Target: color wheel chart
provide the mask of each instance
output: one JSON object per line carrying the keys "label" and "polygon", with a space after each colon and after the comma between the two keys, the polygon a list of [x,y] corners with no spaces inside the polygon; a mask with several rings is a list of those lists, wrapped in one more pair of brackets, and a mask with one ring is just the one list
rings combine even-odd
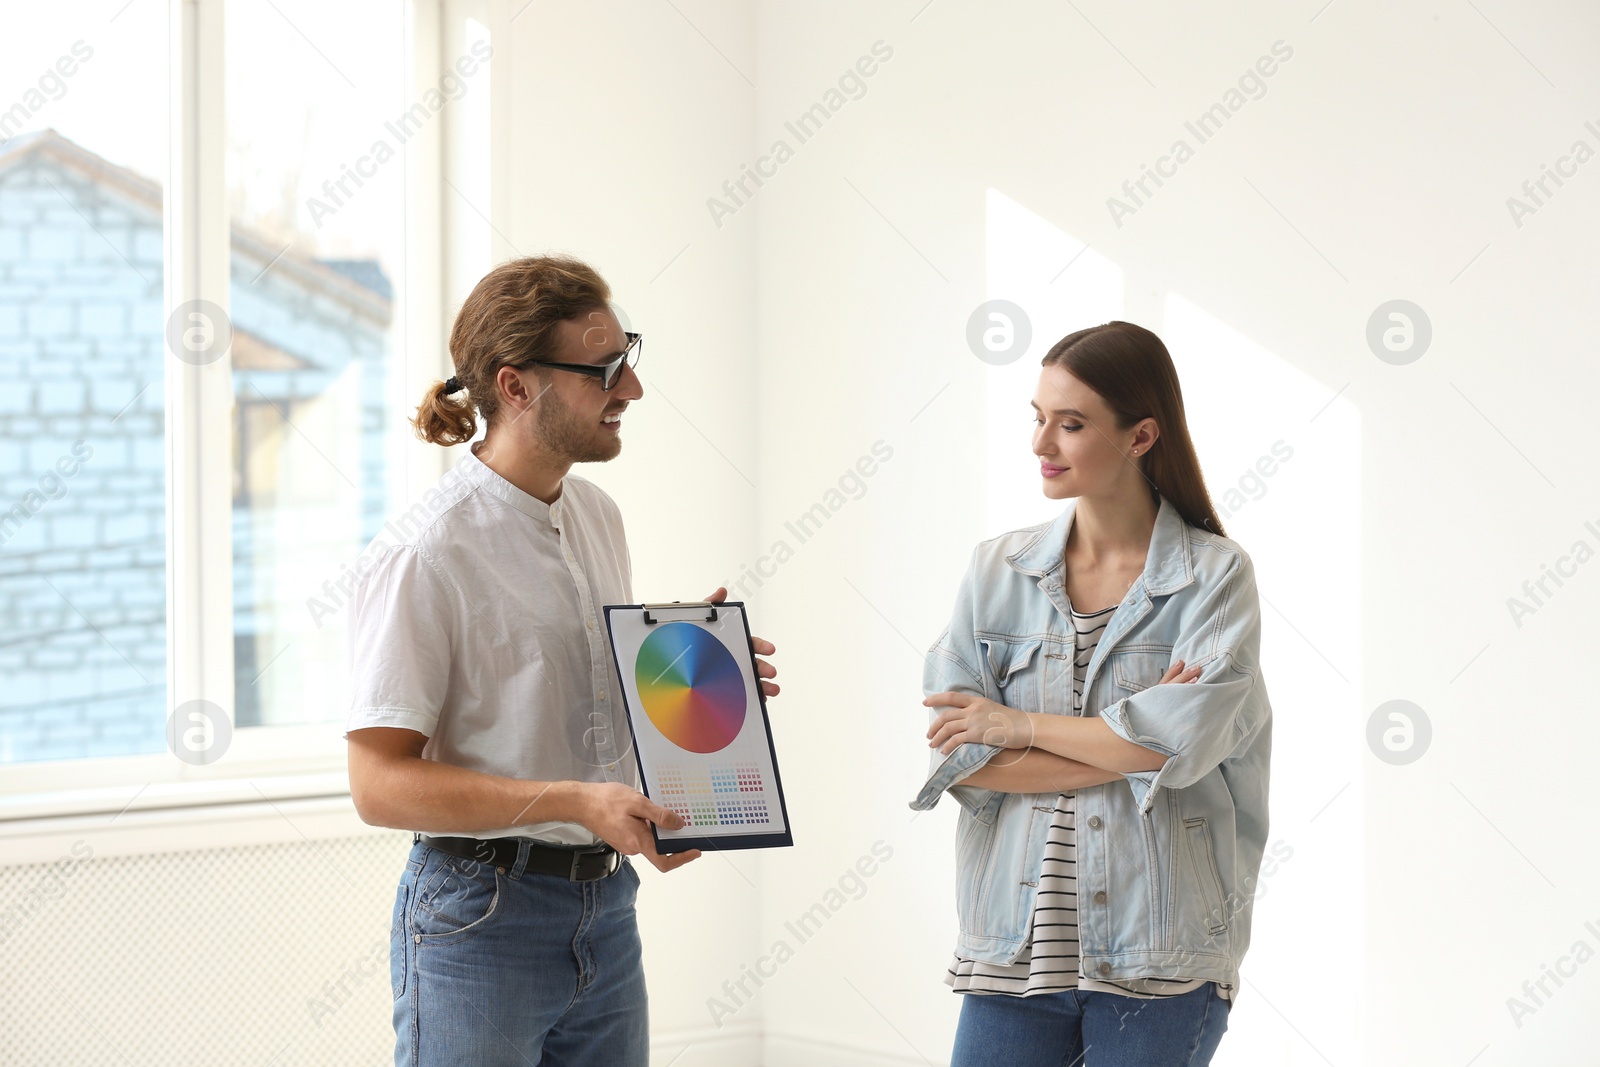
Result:
{"label": "color wheel chart", "polygon": [[674,831],[656,827],[656,838],[690,847],[714,837],[718,847],[753,847],[791,843],[768,728],[756,680],[742,604],[717,604],[715,621],[706,606],[652,605],[646,613],[645,605],[608,605],[605,609],[614,656],[636,742],[635,747],[647,793],[662,806],[683,816],[686,825]]}
{"label": "color wheel chart", "polygon": [[720,640],[691,622],[659,622],[644,640],[635,661],[635,681],[643,710],[666,738],[681,748],[698,753],[713,753],[726,747],[740,732],[747,712],[745,682],[736,661]]}

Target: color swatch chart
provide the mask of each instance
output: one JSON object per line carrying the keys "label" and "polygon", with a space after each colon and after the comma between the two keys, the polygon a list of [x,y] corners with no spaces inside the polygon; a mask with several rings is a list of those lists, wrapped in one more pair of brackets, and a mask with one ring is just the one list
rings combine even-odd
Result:
{"label": "color swatch chart", "polygon": [[657,840],[694,847],[721,840],[729,848],[762,847],[791,843],[783,793],[743,604],[716,604],[606,605],[606,613],[618,683],[622,691],[646,796],[684,820],[678,828],[654,827]]}
{"label": "color swatch chart", "polygon": [[760,771],[754,763],[714,762],[706,765],[666,767],[660,771],[658,801],[662,806],[679,814],[686,820],[686,827],[763,825],[772,822]]}
{"label": "color swatch chart", "polygon": [[681,749],[702,754],[718,752],[734,741],[744,727],[748,705],[745,680],[737,661],[718,637],[690,622],[661,623],[642,641],[633,669],[640,702],[649,718],[666,739]]}

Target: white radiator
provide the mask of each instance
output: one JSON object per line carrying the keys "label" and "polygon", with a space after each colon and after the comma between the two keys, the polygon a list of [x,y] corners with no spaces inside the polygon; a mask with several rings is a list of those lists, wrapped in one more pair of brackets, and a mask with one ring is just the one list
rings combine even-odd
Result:
{"label": "white radiator", "polygon": [[[394,896],[411,843],[411,833],[365,826],[345,795],[329,795],[342,773],[289,789],[265,779],[217,785],[205,807],[178,807],[178,792],[149,786],[124,810],[135,787],[107,788],[64,815],[41,816],[25,807],[0,802],[0,1067],[300,1067],[386,1067],[394,1061],[388,939]],[[761,1024],[757,1008],[720,1028],[706,1024],[696,997],[684,1018],[664,1013],[664,998],[652,998],[652,1062],[673,1067],[746,1067],[763,1062]],[[715,930],[717,906],[675,896],[648,871],[639,914],[652,990],[684,983],[714,991],[725,972],[660,948],[651,971],[651,946],[672,942],[669,930],[685,923]],[[820,1034],[780,1041],[771,1062],[841,1065],[900,1063],[813,1042]]]}
{"label": "white radiator", "polygon": [[[388,938],[392,902],[412,835],[361,827],[346,801],[244,803],[195,823],[193,816],[141,812],[70,820],[24,838],[7,837],[0,859],[0,1062],[9,1065],[317,1065],[379,1065],[393,1063]],[[251,841],[206,847],[208,839]]]}

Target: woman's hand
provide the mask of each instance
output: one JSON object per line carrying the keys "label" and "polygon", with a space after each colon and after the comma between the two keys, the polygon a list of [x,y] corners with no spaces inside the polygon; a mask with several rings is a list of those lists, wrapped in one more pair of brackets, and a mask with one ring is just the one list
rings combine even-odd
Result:
{"label": "woman's hand", "polygon": [[[931,748],[936,747],[946,755],[963,742],[981,743],[1011,749],[1032,747],[1035,740],[1035,714],[1002,705],[983,697],[956,691],[947,691],[927,697],[922,703],[926,706],[943,706],[947,709],[941,712],[927,731]],[[1186,684],[1196,682],[1201,672],[1201,667],[1186,667],[1181,658],[1168,667],[1158,684]]]}
{"label": "woman's hand", "polygon": [[1198,667],[1185,668],[1183,660],[1178,659],[1166,671],[1158,684],[1174,683],[1184,684],[1196,681],[1200,675],[1202,668]]}
{"label": "woman's hand", "polygon": [[947,754],[962,743],[972,742],[1011,748],[1029,747],[1033,740],[1033,728],[1030,714],[975,695],[956,691],[947,691],[927,697],[922,703],[926,706],[946,706],[926,732],[931,746]]}
{"label": "woman's hand", "polygon": [[[769,662],[758,657],[775,654],[775,646],[770,642],[752,635],[751,641],[752,649],[757,657],[755,661],[762,690],[766,696],[771,697],[778,695],[780,688],[776,683],[763,680],[776,677],[776,668]],[[706,600],[710,603],[722,603],[726,598],[726,588],[719,586]]]}

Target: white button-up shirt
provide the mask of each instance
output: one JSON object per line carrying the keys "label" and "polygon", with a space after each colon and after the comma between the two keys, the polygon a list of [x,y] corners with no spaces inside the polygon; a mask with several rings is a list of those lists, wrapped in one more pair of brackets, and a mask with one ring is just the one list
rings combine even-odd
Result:
{"label": "white button-up shirt", "polygon": [[[351,597],[352,699],[345,731],[377,726],[406,728],[428,735],[422,756],[500,776],[538,780],[620,781],[638,789],[638,769],[600,606],[632,602],[631,563],[619,508],[600,487],[569,472],[554,503],[548,505],[498,476],[470,451],[408,514],[388,523],[356,566],[364,572]],[[518,835],[558,844],[598,844],[600,838],[576,822],[537,822],[449,834],[487,838]]]}

